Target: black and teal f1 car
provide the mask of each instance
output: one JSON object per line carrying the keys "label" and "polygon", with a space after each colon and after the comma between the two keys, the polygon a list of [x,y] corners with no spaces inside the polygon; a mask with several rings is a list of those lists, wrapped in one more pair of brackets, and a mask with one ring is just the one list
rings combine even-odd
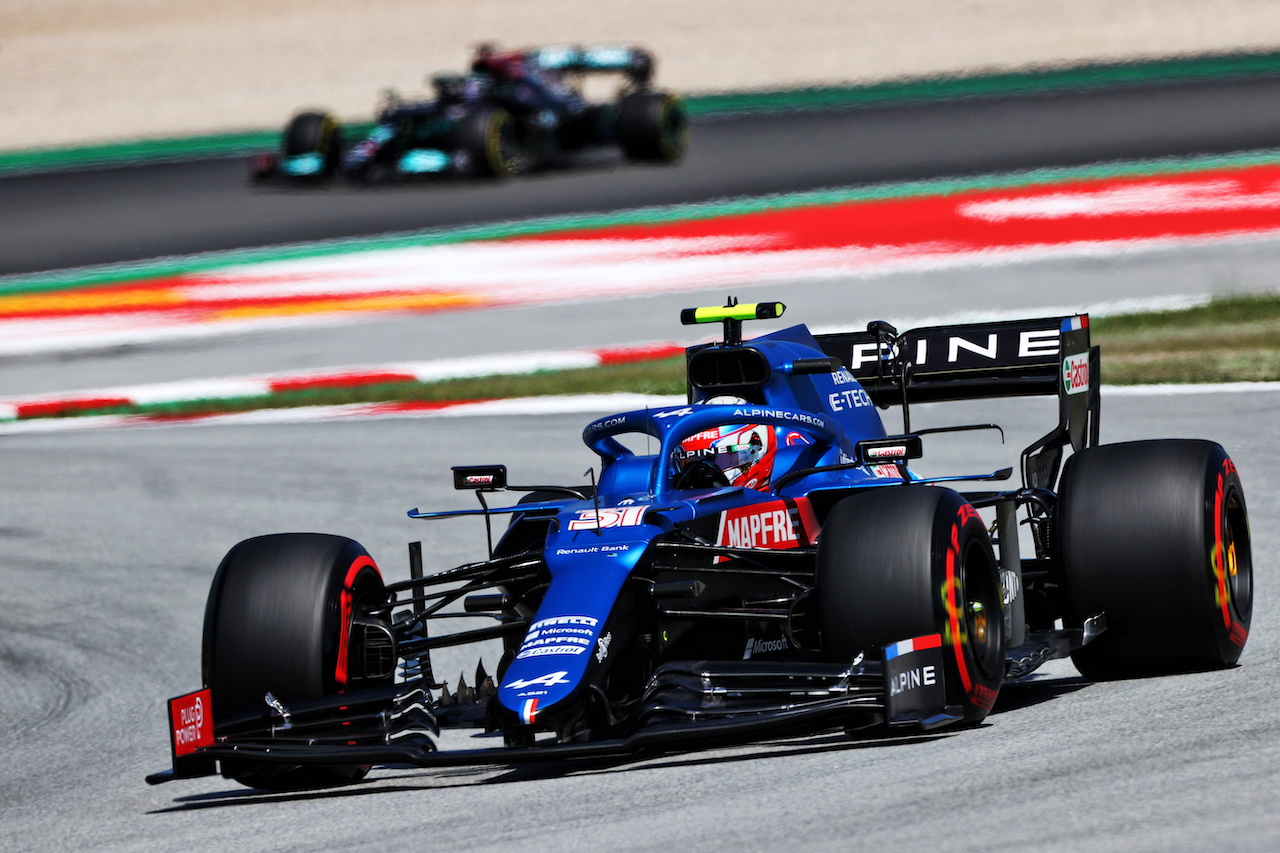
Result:
{"label": "black and teal f1 car", "polygon": [[[513,486],[501,463],[455,467],[454,486],[476,493],[478,508],[408,514],[416,520],[482,516],[490,533],[483,560],[427,572],[419,543],[410,543],[407,577],[389,582],[356,540],[313,532],[269,535],[243,541],[228,552],[214,578],[205,613],[201,689],[169,701],[172,769],[148,777],[152,783],[218,773],[258,789],[293,789],[355,781],[377,765],[472,765],[630,755],[825,731],[906,733],[978,724],[990,713],[1004,683],[1025,677],[1046,661],[1067,657],[1091,680],[1232,666],[1246,644],[1252,609],[1252,564],[1245,498],[1235,466],[1220,445],[1204,440],[1156,440],[1099,446],[1099,349],[1091,345],[1087,315],[923,328],[901,333],[883,321],[856,332],[815,336],[799,325],[743,341],[742,322],[782,316],[781,303],[734,305],[686,310],[683,321],[723,323],[723,341],[687,350],[687,404],[603,416],[587,425],[582,438],[599,460],[599,478],[568,485]],[[1019,467],[924,477],[911,468],[937,434],[999,428],[987,423],[911,429],[912,407],[917,403],[1032,395],[1056,397],[1059,421],[1020,454]],[[452,689],[436,677],[433,652],[479,642],[501,643],[500,661]],[[445,729],[473,729],[488,748],[441,749]],[[879,409],[899,408],[902,431],[888,430]]]}
{"label": "black and teal f1 car", "polygon": [[[467,73],[434,76],[435,98],[421,101],[406,100],[389,90],[372,126],[347,146],[340,122],[329,112],[309,110],[295,114],[284,130],[280,152],[255,156],[250,163],[254,179],[321,180],[340,174],[364,180],[447,173],[500,177],[530,171],[586,149],[616,146],[629,160],[672,163],[684,156],[688,140],[688,119],[681,100],[674,94],[651,87],[655,61],[649,52],[637,47],[548,47],[516,51],[497,51],[487,45],[479,48]],[[624,83],[615,98],[599,104],[583,96],[583,76],[609,74],[621,75]]]}

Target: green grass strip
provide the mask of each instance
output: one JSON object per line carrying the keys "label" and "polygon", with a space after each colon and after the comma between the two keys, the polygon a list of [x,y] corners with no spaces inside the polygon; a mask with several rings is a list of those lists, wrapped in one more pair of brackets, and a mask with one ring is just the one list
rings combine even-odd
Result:
{"label": "green grass strip", "polygon": [[1105,384],[1204,383],[1251,381],[1280,381],[1280,293],[1263,293],[1217,298],[1204,305],[1176,311],[1141,313],[1098,318],[1091,323],[1091,339],[1102,347],[1102,379]]}
{"label": "green grass strip", "polygon": [[[689,113],[694,117],[794,110],[828,109],[885,103],[957,99],[1038,93],[1280,74],[1280,51],[1184,57],[1117,63],[1100,63],[981,75],[916,78],[849,86],[689,95],[685,100]],[[279,140],[278,128],[177,138],[141,140],[88,146],[60,147],[0,153],[0,173],[85,168],[117,164],[236,156],[277,147]],[[349,126],[353,136],[367,131],[369,124]]]}
{"label": "green grass strip", "polygon": [[687,98],[688,110],[693,116],[757,111],[782,111],[796,109],[825,109],[893,102],[907,102],[1031,94],[1190,81],[1280,74],[1280,51],[1180,57],[1132,62],[1085,64],[1025,71],[963,76],[945,76],[898,80],[855,86],[698,96]]}
{"label": "green grass strip", "polygon": [[1046,168],[963,178],[884,183],[867,186],[732,199],[714,202],[641,208],[620,212],[560,215],[515,221],[430,229],[368,237],[346,238],[288,245],[224,251],[39,273],[0,277],[0,296],[150,280],[260,263],[349,255],[356,253],[506,239],[637,225],[656,225],[805,207],[942,195],[1130,177],[1183,174],[1207,171],[1239,169],[1280,163],[1280,149],[1217,155],[1163,158],[1068,167]]}

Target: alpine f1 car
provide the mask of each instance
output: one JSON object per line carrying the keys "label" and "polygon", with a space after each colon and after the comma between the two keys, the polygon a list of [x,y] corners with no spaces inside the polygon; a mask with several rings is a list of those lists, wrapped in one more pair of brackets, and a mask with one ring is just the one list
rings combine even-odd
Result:
{"label": "alpine f1 car", "polygon": [[[258,180],[274,177],[314,181],[341,173],[361,179],[457,172],[498,177],[529,171],[567,154],[589,148],[616,145],[631,160],[671,163],[683,157],[688,142],[688,120],[681,100],[673,94],[650,87],[655,62],[651,53],[636,47],[548,47],[519,51],[496,51],[487,45],[478,50],[466,75],[449,74],[434,76],[435,99],[408,102],[389,89],[370,132],[346,148],[340,123],[331,113],[307,110],[294,116],[284,130],[281,153],[258,155],[251,160],[252,175]],[[584,98],[581,85],[584,74],[620,73],[625,81],[615,100],[593,104]]]}
{"label": "alpine f1 car", "polygon": [[[426,573],[420,543],[409,544],[408,577],[388,584],[370,555],[353,539],[311,532],[250,538],[231,549],[216,572],[205,611],[201,690],[169,700],[172,768],[147,778],[151,783],[218,773],[259,789],[291,789],[356,781],[375,765],[444,766],[627,755],[829,730],[909,732],[979,724],[991,710],[1003,683],[1026,676],[1046,661],[1067,657],[1091,680],[1232,666],[1245,646],[1251,618],[1252,564],[1245,498],[1235,466],[1220,445],[1204,440],[1156,440],[1099,446],[1099,349],[1091,345],[1087,315],[898,330],[879,320],[863,331],[815,336],[801,325],[742,341],[742,321],[781,316],[782,303],[733,304],[684,311],[684,323],[723,322],[724,340],[687,350],[688,404],[613,414],[586,425],[583,441],[599,459],[599,480],[575,485],[515,486],[500,463],[452,468],[455,488],[475,491],[478,508],[408,513],[415,520],[482,515],[490,535],[484,560]],[[1012,468],[924,477],[910,468],[936,433],[999,429],[990,423],[911,429],[911,408],[917,403],[1024,395],[1056,395],[1059,423],[1021,453],[1018,485]],[[435,677],[433,651],[493,639],[505,650],[491,677],[481,665],[472,684],[451,689]],[[439,749],[441,729],[469,727],[493,734],[490,749]],[[899,407],[902,432],[888,432],[876,408]],[[492,520],[509,519],[495,540]]]}

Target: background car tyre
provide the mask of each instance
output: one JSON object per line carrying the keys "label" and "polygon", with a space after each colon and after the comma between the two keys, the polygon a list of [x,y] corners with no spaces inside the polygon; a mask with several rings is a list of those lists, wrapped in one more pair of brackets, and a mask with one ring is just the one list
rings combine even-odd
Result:
{"label": "background car tyre", "polygon": [[1068,611],[1076,623],[1101,611],[1106,613],[1106,631],[1071,656],[1077,668],[1088,679],[1108,679],[1225,667],[1236,663],[1249,633],[1253,596],[1250,536],[1244,494],[1235,466],[1219,444],[1200,440],[1154,440],[1099,446],[1074,455],[1064,468],[1059,495],[1059,550]]}
{"label": "background car tyre", "polygon": [[962,706],[966,723],[975,724],[984,719],[994,703],[1003,679],[1005,651],[1002,598],[997,566],[987,530],[974,508],[955,491],[929,485],[872,489],[841,500],[826,517],[818,543],[815,587],[824,656],[833,661],[851,661],[860,651],[870,654],[891,642],[938,633],[942,635],[948,704]]}
{"label": "background car tyre", "polygon": [[316,112],[304,112],[295,116],[286,127],[283,139],[283,149],[285,157],[312,154],[319,154],[322,164],[322,170],[315,178],[331,178],[338,169],[342,153],[342,137],[341,126],[335,117],[328,113]]}
{"label": "background car tyre", "polygon": [[[268,535],[243,541],[231,549],[217,570],[206,606],[202,655],[203,682],[210,689],[215,725],[241,713],[264,711],[267,692],[284,704],[342,694],[352,682],[363,681],[361,656],[350,653],[352,617],[368,602],[386,600],[387,593],[377,566],[359,543],[340,536],[310,533]],[[295,767],[261,763],[223,761],[222,774],[252,787],[274,790],[293,790],[359,781],[368,769],[361,766],[317,766]]]}
{"label": "background car tyre", "polygon": [[680,99],[670,93],[646,91],[629,93],[621,99],[615,135],[626,156],[633,160],[672,163],[682,158],[688,146],[688,117]]}
{"label": "background car tyre", "polygon": [[457,129],[456,147],[465,152],[472,169],[478,174],[486,176],[503,177],[530,170],[529,159],[523,150],[514,119],[508,111],[500,107],[481,106],[460,119]]}

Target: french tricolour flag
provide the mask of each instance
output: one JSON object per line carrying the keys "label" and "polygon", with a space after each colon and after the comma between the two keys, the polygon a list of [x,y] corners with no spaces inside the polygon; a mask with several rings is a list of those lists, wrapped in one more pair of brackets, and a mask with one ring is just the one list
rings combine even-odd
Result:
{"label": "french tricolour flag", "polygon": [[885,648],[885,659],[890,660],[899,656],[926,649],[937,648],[941,647],[941,634],[934,634],[901,641],[890,645]]}
{"label": "french tricolour flag", "polygon": [[1079,330],[1088,327],[1088,315],[1080,315],[1063,320],[1060,332],[1062,333]]}
{"label": "french tricolour flag", "polygon": [[538,699],[532,698],[525,701],[522,706],[520,714],[521,719],[524,724],[529,725],[534,723],[537,711]]}

